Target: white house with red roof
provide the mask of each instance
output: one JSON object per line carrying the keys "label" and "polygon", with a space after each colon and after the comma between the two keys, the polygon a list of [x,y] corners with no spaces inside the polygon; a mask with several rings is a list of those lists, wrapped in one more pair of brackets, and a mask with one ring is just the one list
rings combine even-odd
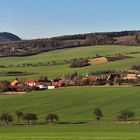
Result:
{"label": "white house with red roof", "polygon": [[30,80],[26,80],[25,83],[31,87],[35,87],[37,83],[35,80],[29,79]]}
{"label": "white house with red roof", "polygon": [[47,89],[48,87],[48,85],[44,82],[36,82],[36,87],[40,89]]}

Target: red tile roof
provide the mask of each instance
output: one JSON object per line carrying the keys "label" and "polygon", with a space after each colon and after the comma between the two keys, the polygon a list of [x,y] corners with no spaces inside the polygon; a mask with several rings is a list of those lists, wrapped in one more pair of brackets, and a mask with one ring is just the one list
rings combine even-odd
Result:
{"label": "red tile roof", "polygon": [[27,80],[24,82],[31,83],[38,83],[34,80],[31,79]]}
{"label": "red tile roof", "polygon": [[60,86],[61,87],[63,83],[61,82],[63,81],[58,81],[60,82],[52,82],[52,85],[55,86]]}

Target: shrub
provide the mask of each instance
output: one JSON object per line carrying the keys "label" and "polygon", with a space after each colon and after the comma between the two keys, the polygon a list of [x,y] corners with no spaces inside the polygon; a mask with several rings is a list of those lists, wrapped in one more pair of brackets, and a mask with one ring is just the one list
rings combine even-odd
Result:
{"label": "shrub", "polygon": [[113,80],[109,80],[108,82],[110,86],[113,86],[114,85],[114,81]]}
{"label": "shrub", "polygon": [[131,69],[140,71],[140,65],[133,65],[131,68]]}
{"label": "shrub", "polygon": [[49,123],[54,124],[58,122],[59,120],[59,119],[58,115],[54,114],[48,114],[46,117],[46,121]]}
{"label": "shrub", "polygon": [[26,120],[27,120],[28,124],[29,126],[30,124],[31,119],[32,121],[36,121],[38,119],[36,114],[31,113],[27,113],[23,115],[23,119]]}
{"label": "shrub", "polygon": [[79,59],[73,60],[70,65],[71,68],[75,68],[88,66],[89,65],[88,60],[89,59],[81,58]]}
{"label": "shrub", "polygon": [[20,118],[23,118],[23,114],[24,116],[23,112],[19,111],[17,111],[16,114],[18,121],[18,125],[19,123]]}
{"label": "shrub", "polygon": [[8,81],[1,81],[0,84],[0,90],[1,92],[5,92],[9,91],[10,82]]}
{"label": "shrub", "polygon": [[0,117],[0,120],[6,121],[5,122],[8,126],[10,122],[11,123],[13,121],[13,117],[7,113],[2,113]]}
{"label": "shrub", "polygon": [[95,115],[97,121],[99,122],[103,116],[102,112],[100,108],[96,108],[94,111],[94,115]]}
{"label": "shrub", "polygon": [[133,120],[131,119],[135,117],[135,113],[132,111],[126,110],[122,110],[117,117],[119,121],[124,121]]}

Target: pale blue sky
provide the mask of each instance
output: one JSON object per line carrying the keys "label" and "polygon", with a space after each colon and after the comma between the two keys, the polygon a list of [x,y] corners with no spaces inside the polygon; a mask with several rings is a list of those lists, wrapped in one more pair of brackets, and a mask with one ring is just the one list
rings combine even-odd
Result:
{"label": "pale blue sky", "polygon": [[0,33],[5,31],[14,33],[18,35],[23,39],[38,38],[42,38],[69,34],[73,34],[93,32],[111,31],[130,30],[140,30],[140,0],[0,0]]}

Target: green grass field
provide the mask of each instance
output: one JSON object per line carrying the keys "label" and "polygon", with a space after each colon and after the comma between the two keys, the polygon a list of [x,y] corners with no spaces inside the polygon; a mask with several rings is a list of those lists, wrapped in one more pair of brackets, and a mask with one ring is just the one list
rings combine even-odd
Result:
{"label": "green grass field", "polygon": [[[69,60],[74,58],[87,57],[93,57],[97,55],[95,54],[104,55],[112,55],[120,53],[123,54],[135,52],[140,52],[140,47],[130,46],[91,46],[87,47],[83,47],[66,49],[52,51],[50,52],[46,52],[38,55],[23,57],[14,57],[0,58],[0,65],[12,65],[14,66],[19,64],[28,63],[45,63],[54,61],[59,62],[64,62],[64,60]],[[82,68],[69,68],[69,64],[40,67],[36,67],[8,68],[0,68],[0,72],[16,71],[31,72],[36,73],[35,75],[23,76],[18,77],[19,79],[23,79],[32,78],[37,79],[41,76],[43,75],[47,75],[50,79],[54,78],[59,77],[63,74],[70,73],[77,71],[81,74],[85,74],[91,72],[102,70],[125,70],[130,69],[131,66],[135,64],[140,64],[139,60],[140,58],[140,53],[136,54],[133,54],[129,55],[134,57],[134,58],[118,61],[106,63],[107,64],[100,64],[92,66],[90,66]],[[15,76],[1,76],[0,79],[8,79],[12,80],[16,78]]]}
{"label": "green grass field", "polygon": [[[136,114],[135,120],[139,120],[140,112],[140,101],[139,103],[140,95],[140,87],[105,87],[76,87],[74,88],[64,88],[53,90],[41,91],[20,95],[0,95],[0,112],[8,112],[13,115],[15,119],[15,123],[17,122],[16,118],[15,113],[18,110],[25,112],[29,111],[38,114],[39,119],[38,122],[45,121],[44,118],[47,113],[55,113],[59,115],[61,122],[75,122],[86,121],[91,124],[85,124],[75,125],[77,124],[69,125],[53,125],[21,126],[0,126],[0,140],[139,140],[140,136],[140,124],[114,124],[117,115],[120,110],[125,109],[133,110]],[[100,107],[102,109],[104,116],[101,124],[92,124],[95,120],[92,112],[96,107]]]}
{"label": "green grass field", "polygon": [[10,64],[15,65],[23,63],[33,63],[44,62],[44,63],[49,61],[53,61],[60,62],[64,61],[65,59],[69,60],[70,59],[84,57],[93,57],[97,55],[95,54],[104,55],[109,55],[113,54],[122,53],[136,52],[140,52],[140,48],[135,46],[114,46],[112,45],[108,46],[104,45],[102,46],[90,46],[74,48],[70,48],[58,50],[47,52],[32,56],[20,57],[12,57],[2,58],[0,59],[1,64],[8,65]]}
{"label": "green grass field", "polygon": [[139,130],[140,132],[140,126],[139,124],[135,125],[131,124],[115,124],[111,125],[107,124],[88,124],[86,125],[65,125],[45,126],[14,126],[16,127],[10,126],[6,126],[0,127],[0,139],[3,140],[139,140],[140,136]]}
{"label": "green grass field", "polygon": [[[71,125],[52,125],[26,126],[8,126],[0,125],[0,140],[139,140],[140,136],[139,132],[140,130],[140,124],[113,124],[116,120],[117,115],[121,109],[128,109],[133,111],[136,113],[135,120],[138,121],[140,120],[140,101],[139,103],[140,95],[140,87],[74,87],[72,88],[63,88],[52,90],[41,91],[37,91],[21,95],[0,95],[0,112],[7,112],[13,115],[14,119],[13,123],[17,123],[15,112],[18,110],[25,112],[29,112],[36,113],[39,119],[38,122],[45,122],[45,118],[46,114],[51,113],[58,114],[61,122],[89,122],[89,124]],[[123,54],[136,52],[140,52],[140,48],[132,46],[92,46],[86,47],[74,48],[59,50],[48,52],[37,55],[25,57],[14,57],[0,58],[0,65],[16,65],[26,63],[44,63],[52,61],[61,62],[74,58],[85,57],[93,57],[97,54],[102,55],[109,55],[119,53]],[[0,68],[0,72],[17,71],[29,72],[38,73],[34,75],[23,76],[17,78],[22,79],[32,78],[36,79],[43,75],[47,75],[50,79],[54,78],[59,77],[63,74],[75,72],[76,71],[81,74],[102,70],[125,70],[130,69],[131,66],[135,64],[139,64],[140,54],[131,54],[134,58],[102,64],[81,68],[71,69],[68,64],[62,65],[58,65],[42,67],[9,68]],[[102,109],[104,117],[103,118],[101,124],[95,124],[95,117],[93,116],[93,112],[96,107],[98,107]],[[11,76],[0,76],[0,80],[6,80],[4,79],[12,80],[17,77]],[[5,122],[0,122],[1,125]],[[27,123],[24,121],[20,121],[23,122]]]}
{"label": "green grass field", "polygon": [[21,95],[1,95],[0,98],[0,112],[8,112],[15,116],[15,111],[20,110],[24,112],[32,112],[38,114],[39,120],[37,121],[45,121],[44,117],[45,119],[46,114],[50,113],[54,113],[59,115],[60,119],[60,121],[64,122],[68,122],[93,121],[95,120],[93,114],[94,109],[97,107],[101,108],[104,114],[103,122],[104,121],[115,121],[118,114],[120,110],[125,109],[129,109],[135,111],[136,115],[135,119],[139,119],[140,113],[140,102],[139,104],[140,95],[139,90],[140,92],[140,87],[85,87],[76,87],[74,88],[62,88],[53,90],[39,91],[29,93]]}

